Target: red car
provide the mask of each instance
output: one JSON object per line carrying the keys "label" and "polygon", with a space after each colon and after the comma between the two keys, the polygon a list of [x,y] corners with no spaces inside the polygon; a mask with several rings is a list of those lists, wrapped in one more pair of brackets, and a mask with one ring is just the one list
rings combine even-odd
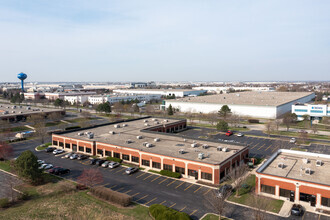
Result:
{"label": "red car", "polygon": [[225,135],[228,136],[234,135],[233,134],[233,132],[228,130]]}

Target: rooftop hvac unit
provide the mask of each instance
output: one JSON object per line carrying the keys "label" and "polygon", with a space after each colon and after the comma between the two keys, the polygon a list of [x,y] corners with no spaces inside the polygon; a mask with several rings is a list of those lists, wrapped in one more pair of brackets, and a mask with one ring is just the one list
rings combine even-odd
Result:
{"label": "rooftop hvac unit", "polygon": [[322,160],[316,160],[316,166],[322,166],[323,165]]}
{"label": "rooftop hvac unit", "polygon": [[222,148],[223,153],[224,152],[228,152],[229,151],[228,148],[224,147],[225,148]]}
{"label": "rooftop hvac unit", "polygon": [[142,139],[142,136],[137,136],[137,139]]}
{"label": "rooftop hvac unit", "polygon": [[161,140],[159,138],[155,138],[154,140],[155,142],[159,142]]}
{"label": "rooftop hvac unit", "polygon": [[284,163],[278,163],[278,167],[282,169],[284,168]]}
{"label": "rooftop hvac unit", "polygon": [[154,118],[153,117],[152,121],[158,121],[158,119]]}
{"label": "rooftop hvac unit", "polygon": [[184,149],[180,149],[179,152],[179,154],[184,154],[184,152],[185,154]]}
{"label": "rooftop hvac unit", "polygon": [[113,131],[109,131],[110,134],[115,134],[115,132]]}
{"label": "rooftop hvac unit", "polygon": [[149,124],[147,123],[143,124],[146,126],[149,126]]}
{"label": "rooftop hvac unit", "polygon": [[8,114],[8,111],[4,111],[3,114]]}
{"label": "rooftop hvac unit", "polygon": [[120,126],[121,125],[117,124],[113,126],[116,128],[120,128]]}
{"label": "rooftop hvac unit", "polygon": [[149,143],[147,143],[146,146],[148,148],[153,147],[153,145]]}
{"label": "rooftop hvac unit", "polygon": [[28,107],[25,109],[30,110],[31,110],[31,107]]}
{"label": "rooftop hvac unit", "polygon": [[168,122],[168,120],[166,119],[164,119],[164,122]]}
{"label": "rooftop hvac unit", "polygon": [[222,151],[222,147],[218,146],[220,147],[217,147],[217,151]]}
{"label": "rooftop hvac unit", "polygon": [[21,110],[19,113],[23,113]]}
{"label": "rooftop hvac unit", "polygon": [[78,136],[83,136],[83,134],[84,133],[80,132],[79,131]]}
{"label": "rooftop hvac unit", "polygon": [[305,174],[310,175],[312,174],[312,170],[310,168],[306,168],[305,170]]}
{"label": "rooftop hvac unit", "polygon": [[144,122],[148,122],[147,118],[146,120],[145,118]]}
{"label": "rooftop hvac unit", "polygon": [[183,139],[184,142],[186,142],[186,139]]}
{"label": "rooftop hvac unit", "polygon": [[12,113],[15,113],[15,111],[12,111]]}
{"label": "rooftop hvac unit", "polygon": [[302,159],[303,163],[308,164],[309,163],[309,159],[308,158],[304,158]]}
{"label": "rooftop hvac unit", "polygon": [[202,147],[203,149],[207,149],[209,146],[207,144],[203,144]]}
{"label": "rooftop hvac unit", "polygon": [[128,144],[132,143],[133,142],[129,139],[130,140],[126,140],[125,143]]}
{"label": "rooftop hvac unit", "polygon": [[198,146],[197,145],[196,143],[192,143],[194,144],[190,144],[192,145],[190,146],[194,148]]}
{"label": "rooftop hvac unit", "polygon": [[155,121],[154,124],[159,124],[159,122],[157,121]]}
{"label": "rooftop hvac unit", "polygon": [[198,159],[202,160],[204,157],[204,153],[199,153],[198,155]]}
{"label": "rooftop hvac unit", "polygon": [[94,133],[88,133],[87,136],[89,139],[93,139],[94,137]]}
{"label": "rooftop hvac unit", "polygon": [[88,131],[84,133],[87,135],[91,133],[92,132]]}
{"label": "rooftop hvac unit", "polygon": [[124,127],[125,127],[129,126],[126,124],[121,125]]}

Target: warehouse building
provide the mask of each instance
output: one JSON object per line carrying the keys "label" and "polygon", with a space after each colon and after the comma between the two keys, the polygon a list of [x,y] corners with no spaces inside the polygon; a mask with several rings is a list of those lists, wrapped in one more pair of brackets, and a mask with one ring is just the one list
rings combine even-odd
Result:
{"label": "warehouse building", "polygon": [[78,131],[64,132],[52,135],[52,142],[54,146],[68,150],[103,157],[109,156],[119,158],[125,161],[147,169],[151,169],[159,171],[164,170],[181,173],[183,177],[202,181],[214,184],[219,184],[232,169],[243,164],[248,157],[248,149],[245,145],[241,144],[224,143],[212,142],[200,139],[188,139],[169,133],[175,133],[186,129],[186,120],[181,120],[154,118],[142,118],[120,122],[112,123]]}
{"label": "warehouse building", "polygon": [[88,97],[88,102],[91,104],[101,104],[107,102],[111,103],[112,104],[117,102],[126,101],[132,101],[137,100],[141,102],[149,102],[152,100],[159,100],[161,99],[161,95],[153,94],[145,94],[137,95],[139,94],[133,95],[127,95],[121,94],[123,95],[108,95],[92,96]]}
{"label": "warehouse building", "polygon": [[301,121],[302,120],[304,120],[304,115],[308,115],[311,121],[312,120],[322,120],[323,117],[330,117],[330,105],[324,104],[307,104],[297,103],[293,105],[292,106],[292,113],[294,113],[297,115],[297,119]]}
{"label": "warehouse building", "polygon": [[115,93],[122,94],[138,95],[136,94],[151,94],[165,96],[173,96],[178,97],[193,96],[197,96],[199,95],[207,92],[207,90],[179,89],[117,89],[112,91]]}
{"label": "warehouse building", "polygon": [[256,172],[256,192],[261,195],[268,196],[278,199],[283,199],[300,204],[306,207],[313,207],[324,210],[330,210],[330,155],[321,154],[290,150],[280,149],[265,162]]}
{"label": "warehouse building", "polygon": [[223,105],[228,105],[232,112],[238,115],[243,116],[260,118],[275,119],[286,113],[291,111],[292,104],[299,102],[309,102],[315,97],[315,93],[305,92],[271,92],[252,91],[248,92],[244,92],[224,94],[210,95],[206,96],[190,97],[181,98],[173,100],[165,100],[162,107],[167,109],[170,105],[181,112],[202,113],[214,113],[219,111]]}

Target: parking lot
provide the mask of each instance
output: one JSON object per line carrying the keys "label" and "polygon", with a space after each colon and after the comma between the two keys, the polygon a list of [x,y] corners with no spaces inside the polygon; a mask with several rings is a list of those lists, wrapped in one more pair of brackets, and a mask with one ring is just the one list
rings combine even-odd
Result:
{"label": "parking lot", "polygon": [[17,191],[11,189],[18,185],[22,183],[19,179],[15,177],[0,170],[0,198],[7,198],[11,199],[12,196],[14,199],[20,195]]}

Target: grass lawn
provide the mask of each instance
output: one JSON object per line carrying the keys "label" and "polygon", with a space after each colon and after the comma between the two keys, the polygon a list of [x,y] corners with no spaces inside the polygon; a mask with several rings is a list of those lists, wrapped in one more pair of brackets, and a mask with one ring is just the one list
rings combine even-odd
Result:
{"label": "grass lawn", "polygon": [[302,151],[307,151],[307,149],[303,149],[298,147],[295,147],[291,148],[291,150]]}
{"label": "grass lawn", "polygon": [[44,150],[51,145],[53,144],[50,142],[49,143],[45,143],[44,146],[41,145],[37,147],[37,150]]}
{"label": "grass lawn", "polygon": [[[281,135],[290,136],[299,138],[299,133],[295,132],[287,131],[281,131],[279,132],[272,132],[272,134],[279,135],[277,134]],[[330,137],[326,135],[322,135],[312,134],[309,133],[308,136],[309,139],[315,139],[330,140]]]}
{"label": "grass lawn", "polygon": [[86,191],[65,191],[65,185],[58,185],[61,181],[58,183],[52,183],[36,187],[30,187],[24,191],[31,193],[32,197],[31,199],[17,204],[0,212],[0,219],[76,219],[125,219],[130,220],[132,219],[151,220],[148,214],[148,208],[140,205],[134,205],[129,208],[121,208],[111,205],[92,196],[88,195]]}
{"label": "grass lawn", "polygon": [[[241,188],[239,191],[239,197],[235,197],[236,193],[234,192],[228,199],[228,200],[233,202],[243,204],[252,207],[256,207],[257,205],[255,202],[253,189],[255,188],[255,175],[251,175],[246,179],[245,183],[249,186],[245,188]],[[278,213],[281,209],[284,202],[283,200],[278,200],[266,197],[259,196],[258,199],[263,204],[268,204],[265,208],[266,210],[271,212]]]}
{"label": "grass lawn", "polygon": [[[19,132],[31,130],[30,128],[23,126],[19,126],[17,127],[13,127],[8,130],[11,132]],[[1,133],[4,132],[9,131],[6,129],[1,129],[0,131]]]}
{"label": "grass lawn", "polygon": [[76,119],[64,120],[69,122],[72,123],[78,123],[84,121],[94,120],[97,118],[74,118]]}
{"label": "grass lawn", "polygon": [[216,125],[209,124],[195,123],[188,122],[188,124],[187,122],[188,126],[192,126],[201,127],[207,128],[216,129],[215,126]]}
{"label": "grass lawn", "polygon": [[56,126],[62,124],[63,122],[58,121],[56,122],[48,122],[44,125],[47,127]]}
{"label": "grass lawn", "polygon": [[5,171],[10,172],[11,168],[10,165],[10,161],[0,161],[0,169]]}
{"label": "grass lawn", "polygon": [[[219,220],[219,216],[217,215],[212,214],[208,214],[201,220]],[[225,217],[221,217],[221,220],[227,220],[229,219]]]}

